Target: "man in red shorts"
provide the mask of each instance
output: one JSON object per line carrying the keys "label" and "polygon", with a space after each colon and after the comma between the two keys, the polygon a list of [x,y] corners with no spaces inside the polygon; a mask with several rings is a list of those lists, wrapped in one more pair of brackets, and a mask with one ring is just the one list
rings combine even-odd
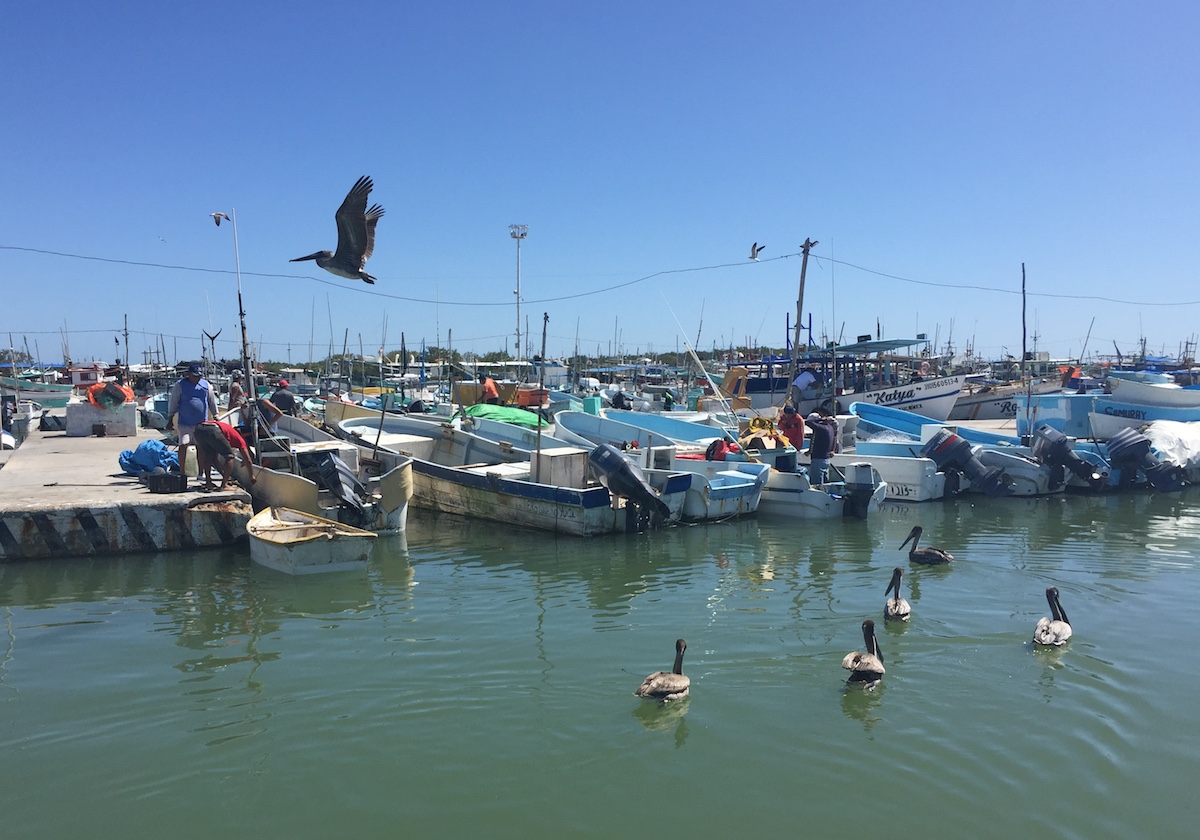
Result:
{"label": "man in red shorts", "polygon": [[[246,442],[234,427],[221,421],[209,420],[199,424],[195,431],[200,473],[205,476],[204,492],[210,492],[216,489],[224,490],[228,488],[235,448],[239,451],[251,474],[251,484],[255,483],[252,466],[253,462]],[[208,471],[209,467],[221,464],[222,483],[219,488],[214,488]]]}

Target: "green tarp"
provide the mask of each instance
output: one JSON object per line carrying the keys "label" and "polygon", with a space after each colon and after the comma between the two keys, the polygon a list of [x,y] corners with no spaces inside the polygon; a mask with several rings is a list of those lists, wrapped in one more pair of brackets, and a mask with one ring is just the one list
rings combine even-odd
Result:
{"label": "green tarp", "polygon": [[489,419],[529,428],[536,429],[539,425],[544,426],[551,425],[535,413],[525,409],[484,403],[465,407],[462,412],[465,416]]}

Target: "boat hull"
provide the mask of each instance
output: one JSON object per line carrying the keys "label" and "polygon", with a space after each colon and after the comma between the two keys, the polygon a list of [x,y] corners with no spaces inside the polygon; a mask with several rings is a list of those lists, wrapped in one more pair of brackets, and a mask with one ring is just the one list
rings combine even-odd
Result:
{"label": "boat hull", "polygon": [[251,518],[247,525],[252,561],[285,574],[299,575],[340,571],[357,571],[367,568],[371,547],[376,536],[373,532],[356,528],[289,508],[266,508]]}

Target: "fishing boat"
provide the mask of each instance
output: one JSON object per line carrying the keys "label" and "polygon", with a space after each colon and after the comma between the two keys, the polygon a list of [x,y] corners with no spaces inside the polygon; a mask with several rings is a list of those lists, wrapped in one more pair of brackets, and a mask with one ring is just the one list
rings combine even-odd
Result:
{"label": "fishing boat", "polygon": [[614,450],[596,454],[601,447],[548,446],[537,452],[487,439],[450,423],[432,423],[402,416],[386,415],[378,418],[358,417],[339,422],[339,435],[362,444],[413,458],[413,504],[422,508],[556,533],[584,536],[648,530],[679,519],[693,478],[690,473],[660,471],[648,476]]}
{"label": "fishing boat", "polygon": [[[886,482],[868,466],[866,470],[853,469],[847,475],[847,480],[830,482],[820,487],[813,486],[804,471],[786,471],[769,467],[757,507],[759,515],[799,518],[823,518],[849,515],[864,518],[886,498]],[[561,412],[555,417],[559,438],[586,443],[610,443],[624,449],[640,452],[655,451],[673,451],[675,468],[712,471],[730,470],[730,465],[746,463],[750,456],[745,453],[725,453],[723,462],[707,460],[706,446],[700,442],[684,444],[650,430],[624,423],[611,416],[601,416],[580,412]],[[629,412],[617,412],[622,418]]]}
{"label": "fishing boat", "polygon": [[1126,403],[1167,408],[1200,408],[1200,386],[1180,386],[1174,383],[1158,382],[1147,382],[1136,379],[1112,377],[1107,381],[1113,397]]}
{"label": "fishing boat", "polygon": [[1138,429],[1156,421],[1195,422],[1200,421],[1200,406],[1187,407],[1154,405],[1130,402],[1118,399],[1114,396],[1100,396],[1095,398],[1089,416],[1091,436],[1096,441],[1108,441],[1121,429]]}
{"label": "fishing boat", "polygon": [[23,400],[32,400],[40,403],[47,408],[61,408],[66,405],[73,392],[72,384],[51,383],[23,377],[0,376],[0,395],[7,396],[13,396]]}
{"label": "fishing boat", "polygon": [[367,566],[375,533],[347,525],[305,512],[283,507],[267,507],[252,517],[247,524],[252,561],[283,573],[296,575],[326,572],[362,570]]}

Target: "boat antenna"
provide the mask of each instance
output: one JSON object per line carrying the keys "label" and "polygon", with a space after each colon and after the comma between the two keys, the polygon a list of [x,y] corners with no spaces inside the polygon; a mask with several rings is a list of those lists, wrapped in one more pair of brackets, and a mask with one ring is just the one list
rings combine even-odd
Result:
{"label": "boat antenna", "polygon": [[797,374],[799,345],[801,335],[803,303],[807,263],[810,250],[819,242],[807,237],[802,246],[802,259],[797,301],[796,318],[792,346],[791,360],[786,388],[787,388],[785,400],[791,397],[791,388]]}

